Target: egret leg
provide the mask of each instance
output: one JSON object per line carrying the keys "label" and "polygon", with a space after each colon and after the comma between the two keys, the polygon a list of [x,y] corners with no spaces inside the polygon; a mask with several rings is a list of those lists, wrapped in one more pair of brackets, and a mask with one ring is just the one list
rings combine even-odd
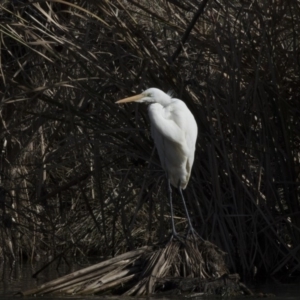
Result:
{"label": "egret leg", "polygon": [[203,242],[204,240],[195,230],[192,225],[191,221],[186,204],[183,194],[182,189],[180,186],[180,181],[178,187],[184,206],[186,215],[188,220],[188,224],[189,226],[187,235],[188,237],[189,233],[192,233],[193,238],[196,240],[196,236],[198,236]]}
{"label": "egret leg", "polygon": [[168,178],[168,186],[169,198],[170,204],[171,216],[172,232],[172,237],[177,237],[178,235],[175,228],[174,217],[173,211],[172,194],[172,189],[170,184],[170,180]]}
{"label": "egret leg", "polygon": [[185,211],[188,221],[189,228],[189,232],[192,232],[192,234],[194,233],[194,229],[192,225],[190,217],[188,211],[185,200],[183,195],[182,188],[180,186],[180,182],[178,188],[183,202]]}

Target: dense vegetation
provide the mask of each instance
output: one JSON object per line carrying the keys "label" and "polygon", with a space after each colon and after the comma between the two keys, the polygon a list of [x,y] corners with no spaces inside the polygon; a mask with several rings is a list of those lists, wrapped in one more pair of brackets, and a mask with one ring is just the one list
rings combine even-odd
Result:
{"label": "dense vegetation", "polygon": [[[150,87],[156,87],[169,91],[186,102],[197,120],[199,131],[193,174],[185,193],[195,226],[201,235],[228,253],[228,267],[246,277],[271,275],[281,279],[296,275],[300,265],[300,224],[299,193],[300,153],[300,80],[300,2],[296,0],[233,1],[225,0],[169,0],[53,1],[7,1],[0,5],[1,58],[0,81],[1,196],[0,200],[1,230],[0,252],[4,258],[47,258],[51,255],[110,255],[162,240],[169,234],[170,220],[164,175],[150,135],[146,105],[132,105],[119,108],[114,102]],[[185,229],[187,225],[180,197],[175,193],[176,228]]]}

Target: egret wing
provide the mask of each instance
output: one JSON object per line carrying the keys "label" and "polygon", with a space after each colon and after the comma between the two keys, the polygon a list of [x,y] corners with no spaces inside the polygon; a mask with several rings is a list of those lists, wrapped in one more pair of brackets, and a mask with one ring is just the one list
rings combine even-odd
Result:
{"label": "egret wing", "polygon": [[149,115],[151,122],[151,131],[160,159],[162,166],[166,172],[172,184],[177,187],[180,180],[182,188],[185,188],[188,182],[194,158],[195,144],[197,133],[197,126],[193,116],[184,103],[180,100],[176,100],[169,105],[165,107],[157,103],[153,104],[149,107]]}

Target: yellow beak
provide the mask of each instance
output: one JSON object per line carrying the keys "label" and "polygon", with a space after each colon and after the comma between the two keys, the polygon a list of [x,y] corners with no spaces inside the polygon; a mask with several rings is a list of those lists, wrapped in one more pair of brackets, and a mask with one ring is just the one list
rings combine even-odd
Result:
{"label": "yellow beak", "polygon": [[140,94],[133,96],[119,100],[114,103],[120,104],[129,102],[133,102],[141,99],[145,96],[143,94]]}

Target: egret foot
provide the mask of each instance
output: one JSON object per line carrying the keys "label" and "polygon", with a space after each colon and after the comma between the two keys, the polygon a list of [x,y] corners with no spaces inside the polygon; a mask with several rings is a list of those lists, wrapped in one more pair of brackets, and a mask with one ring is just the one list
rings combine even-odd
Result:
{"label": "egret foot", "polygon": [[191,228],[189,228],[186,234],[185,238],[188,239],[188,237],[191,233],[193,239],[196,241],[198,239],[199,241],[199,238],[202,242],[206,242],[205,241],[197,232],[192,226]]}
{"label": "egret foot", "polygon": [[181,243],[184,243],[185,238],[179,235],[176,231],[172,231],[171,238],[170,236],[169,242],[174,241],[172,240],[177,240]]}

